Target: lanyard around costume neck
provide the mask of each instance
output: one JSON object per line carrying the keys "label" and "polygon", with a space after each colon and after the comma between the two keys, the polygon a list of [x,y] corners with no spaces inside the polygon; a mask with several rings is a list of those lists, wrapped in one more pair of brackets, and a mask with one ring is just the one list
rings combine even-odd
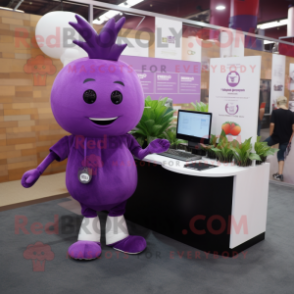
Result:
{"label": "lanyard around costume neck", "polygon": [[87,149],[86,151],[87,145],[87,138],[85,138],[84,143],[84,161],[86,166],[86,161]]}
{"label": "lanyard around costume neck", "polygon": [[87,184],[91,181],[92,177],[92,172],[91,168],[88,168],[87,165],[86,157],[87,155],[87,149],[86,151],[87,145],[87,139],[85,139],[84,144],[84,166],[83,168],[79,170],[78,175],[79,181],[83,184]]}

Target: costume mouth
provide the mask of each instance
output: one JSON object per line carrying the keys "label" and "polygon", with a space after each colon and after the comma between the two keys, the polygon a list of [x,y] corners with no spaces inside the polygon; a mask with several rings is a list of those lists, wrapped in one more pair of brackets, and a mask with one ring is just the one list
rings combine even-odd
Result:
{"label": "costume mouth", "polygon": [[111,118],[89,118],[92,122],[98,125],[108,125],[114,122],[119,117],[113,117]]}

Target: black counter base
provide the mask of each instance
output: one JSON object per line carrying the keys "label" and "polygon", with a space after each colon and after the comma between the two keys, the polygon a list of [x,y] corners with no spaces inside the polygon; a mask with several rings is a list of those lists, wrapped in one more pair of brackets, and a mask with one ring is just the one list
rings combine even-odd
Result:
{"label": "black counter base", "polygon": [[219,255],[233,256],[261,241],[265,238],[265,232],[232,249],[229,248],[230,236],[230,221],[232,206],[233,184],[233,177],[213,178],[198,177],[174,173],[167,170],[158,165],[141,161],[136,161],[138,172],[138,185],[134,195],[127,201],[126,219],[181,242],[203,251]]}

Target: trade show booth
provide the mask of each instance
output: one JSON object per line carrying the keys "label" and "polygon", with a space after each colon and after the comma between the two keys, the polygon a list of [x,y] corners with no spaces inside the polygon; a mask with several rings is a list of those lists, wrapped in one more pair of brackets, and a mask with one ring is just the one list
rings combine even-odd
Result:
{"label": "trade show booth", "polygon": [[[56,76],[67,70],[67,75],[89,74],[80,84],[95,80],[90,74],[99,73],[104,87],[108,81],[103,79],[106,74],[116,78],[114,82],[120,89],[111,93],[112,104],[118,104],[125,99],[121,93],[128,87],[127,82],[119,80],[120,76],[110,62],[120,62],[127,65],[126,70],[134,74],[140,83],[145,101],[133,115],[137,115],[141,109],[143,114],[139,123],[126,131],[135,137],[137,144],[147,148],[155,140],[167,140],[176,149],[185,137],[178,136],[176,129],[180,110],[212,113],[211,131],[202,137],[205,142],[196,142],[198,148],[202,148],[207,156],[211,150],[215,153],[214,161],[203,155],[198,164],[210,164],[216,168],[201,170],[185,167],[186,162],[168,158],[155,154],[167,150],[153,148],[144,159],[134,155],[138,173],[138,185],[133,196],[127,202],[126,219],[201,250],[231,257],[265,238],[267,217],[268,185],[274,164],[267,162],[254,152],[259,124],[267,137],[271,111],[276,107],[276,100],[281,94],[289,98],[289,106],[292,111],[292,75],[294,58],[255,49],[251,42],[249,47],[246,43],[251,34],[209,25],[203,26],[191,20],[137,11],[133,14],[126,8],[120,6],[118,10],[125,14],[125,24],[118,13],[114,14],[113,30],[119,36],[113,45],[115,57],[101,57],[95,59],[110,61],[106,65],[89,64],[87,69],[76,61],[95,54],[88,48],[87,53],[73,43],[72,39],[79,40],[78,32],[89,42],[80,25],[93,27],[92,35],[101,33],[107,19],[93,19],[93,12],[103,9],[90,1],[88,18],[85,10],[83,15],[76,18],[75,13],[68,11],[52,12],[43,16],[23,14],[0,10],[1,34],[0,135],[0,182],[20,181],[24,173],[39,166],[51,150],[55,155],[43,176],[66,171],[67,161],[52,145],[70,134],[67,127],[63,128],[54,120],[69,113],[53,114],[50,104],[51,91],[56,84]],[[101,93],[89,88],[82,98],[89,104],[94,103]],[[99,175],[99,162],[84,155],[83,168],[91,161],[92,167]],[[293,183],[290,168],[285,170],[285,182]],[[237,152],[247,145],[244,160],[239,160]],[[285,166],[291,166],[293,150],[289,153]],[[266,109],[264,117],[260,120],[259,113],[261,106]],[[185,152],[200,151],[193,144]],[[200,119],[194,122],[204,127],[206,123]],[[119,49],[126,47],[119,58]],[[84,49],[82,41],[75,41]],[[129,86],[137,89],[134,81]],[[77,33],[68,23],[73,23]],[[254,36],[262,41],[267,38]],[[132,118],[132,113],[128,112],[128,117]],[[269,156],[268,161],[276,161]]]}

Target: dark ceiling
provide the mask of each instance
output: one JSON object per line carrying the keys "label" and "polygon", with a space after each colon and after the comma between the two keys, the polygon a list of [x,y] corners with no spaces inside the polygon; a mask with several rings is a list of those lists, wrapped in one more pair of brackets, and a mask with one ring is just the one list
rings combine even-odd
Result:
{"label": "dark ceiling", "polygon": [[[189,17],[195,20],[209,22],[209,18],[210,0],[146,0],[133,7],[142,10],[185,18]],[[25,13],[32,14],[43,15],[51,11],[62,10],[78,13],[88,19],[88,6],[83,4],[79,4],[65,0],[24,0],[21,4],[18,9],[25,11]],[[279,19],[287,18],[287,16],[289,1],[285,0],[260,0],[258,22],[261,23]],[[0,6],[13,8],[18,4],[20,0],[0,0]],[[103,1],[103,0],[99,2],[114,4],[116,5],[125,1],[123,0],[109,0]],[[102,14],[105,10],[100,9],[97,7],[94,11],[94,16],[95,18]],[[285,30],[273,29],[269,33],[274,35],[276,37]]]}
{"label": "dark ceiling", "polygon": [[[144,2],[140,3],[134,7],[143,10],[159,13],[172,15],[181,17],[185,17],[190,14],[199,12],[209,9],[209,1],[205,0],[192,1],[190,0],[145,0]],[[23,10],[27,13],[32,14],[43,15],[51,11],[60,10],[64,10],[68,11],[77,12],[85,16],[84,13],[87,13],[87,6],[68,1],[48,0],[26,0],[21,3],[18,9]],[[0,0],[0,6],[14,8],[20,0]],[[119,4],[125,1],[120,0],[108,0],[106,1],[99,1],[101,2],[113,4]]]}
{"label": "dark ceiling", "polygon": [[[191,15],[200,14],[204,11],[209,10],[210,2],[209,0],[146,0],[134,7],[139,9],[153,12],[171,15],[185,18]],[[57,0],[24,0],[20,5],[19,9],[31,14],[43,15],[50,11],[63,10],[81,13],[82,14],[87,13],[87,6],[64,0],[65,1]],[[275,1],[277,0],[260,0],[259,15],[259,22],[265,22],[282,18],[287,18],[287,14],[289,2],[286,0]],[[0,0],[0,6],[14,8],[21,0]],[[99,2],[114,4],[119,4],[125,1],[120,0],[103,0]]]}
{"label": "dark ceiling", "polygon": [[[205,0],[199,0],[195,1],[187,0],[146,0],[133,7],[143,10],[164,14],[172,15],[180,17],[185,17],[197,13],[201,13],[202,11],[209,10],[209,1]],[[43,15],[51,11],[63,10],[78,13],[87,19],[88,19],[88,6],[84,4],[80,4],[73,2],[65,0],[62,1],[58,0],[24,0],[21,4],[18,9],[22,10],[26,13],[30,14]],[[0,6],[5,7],[11,8],[15,8],[20,0],[0,0]],[[101,2],[108,3],[118,5],[126,0],[108,0],[106,1],[98,1]],[[101,14],[106,11],[101,9],[96,8],[94,11],[94,19]],[[200,21],[203,20],[200,15]]]}

